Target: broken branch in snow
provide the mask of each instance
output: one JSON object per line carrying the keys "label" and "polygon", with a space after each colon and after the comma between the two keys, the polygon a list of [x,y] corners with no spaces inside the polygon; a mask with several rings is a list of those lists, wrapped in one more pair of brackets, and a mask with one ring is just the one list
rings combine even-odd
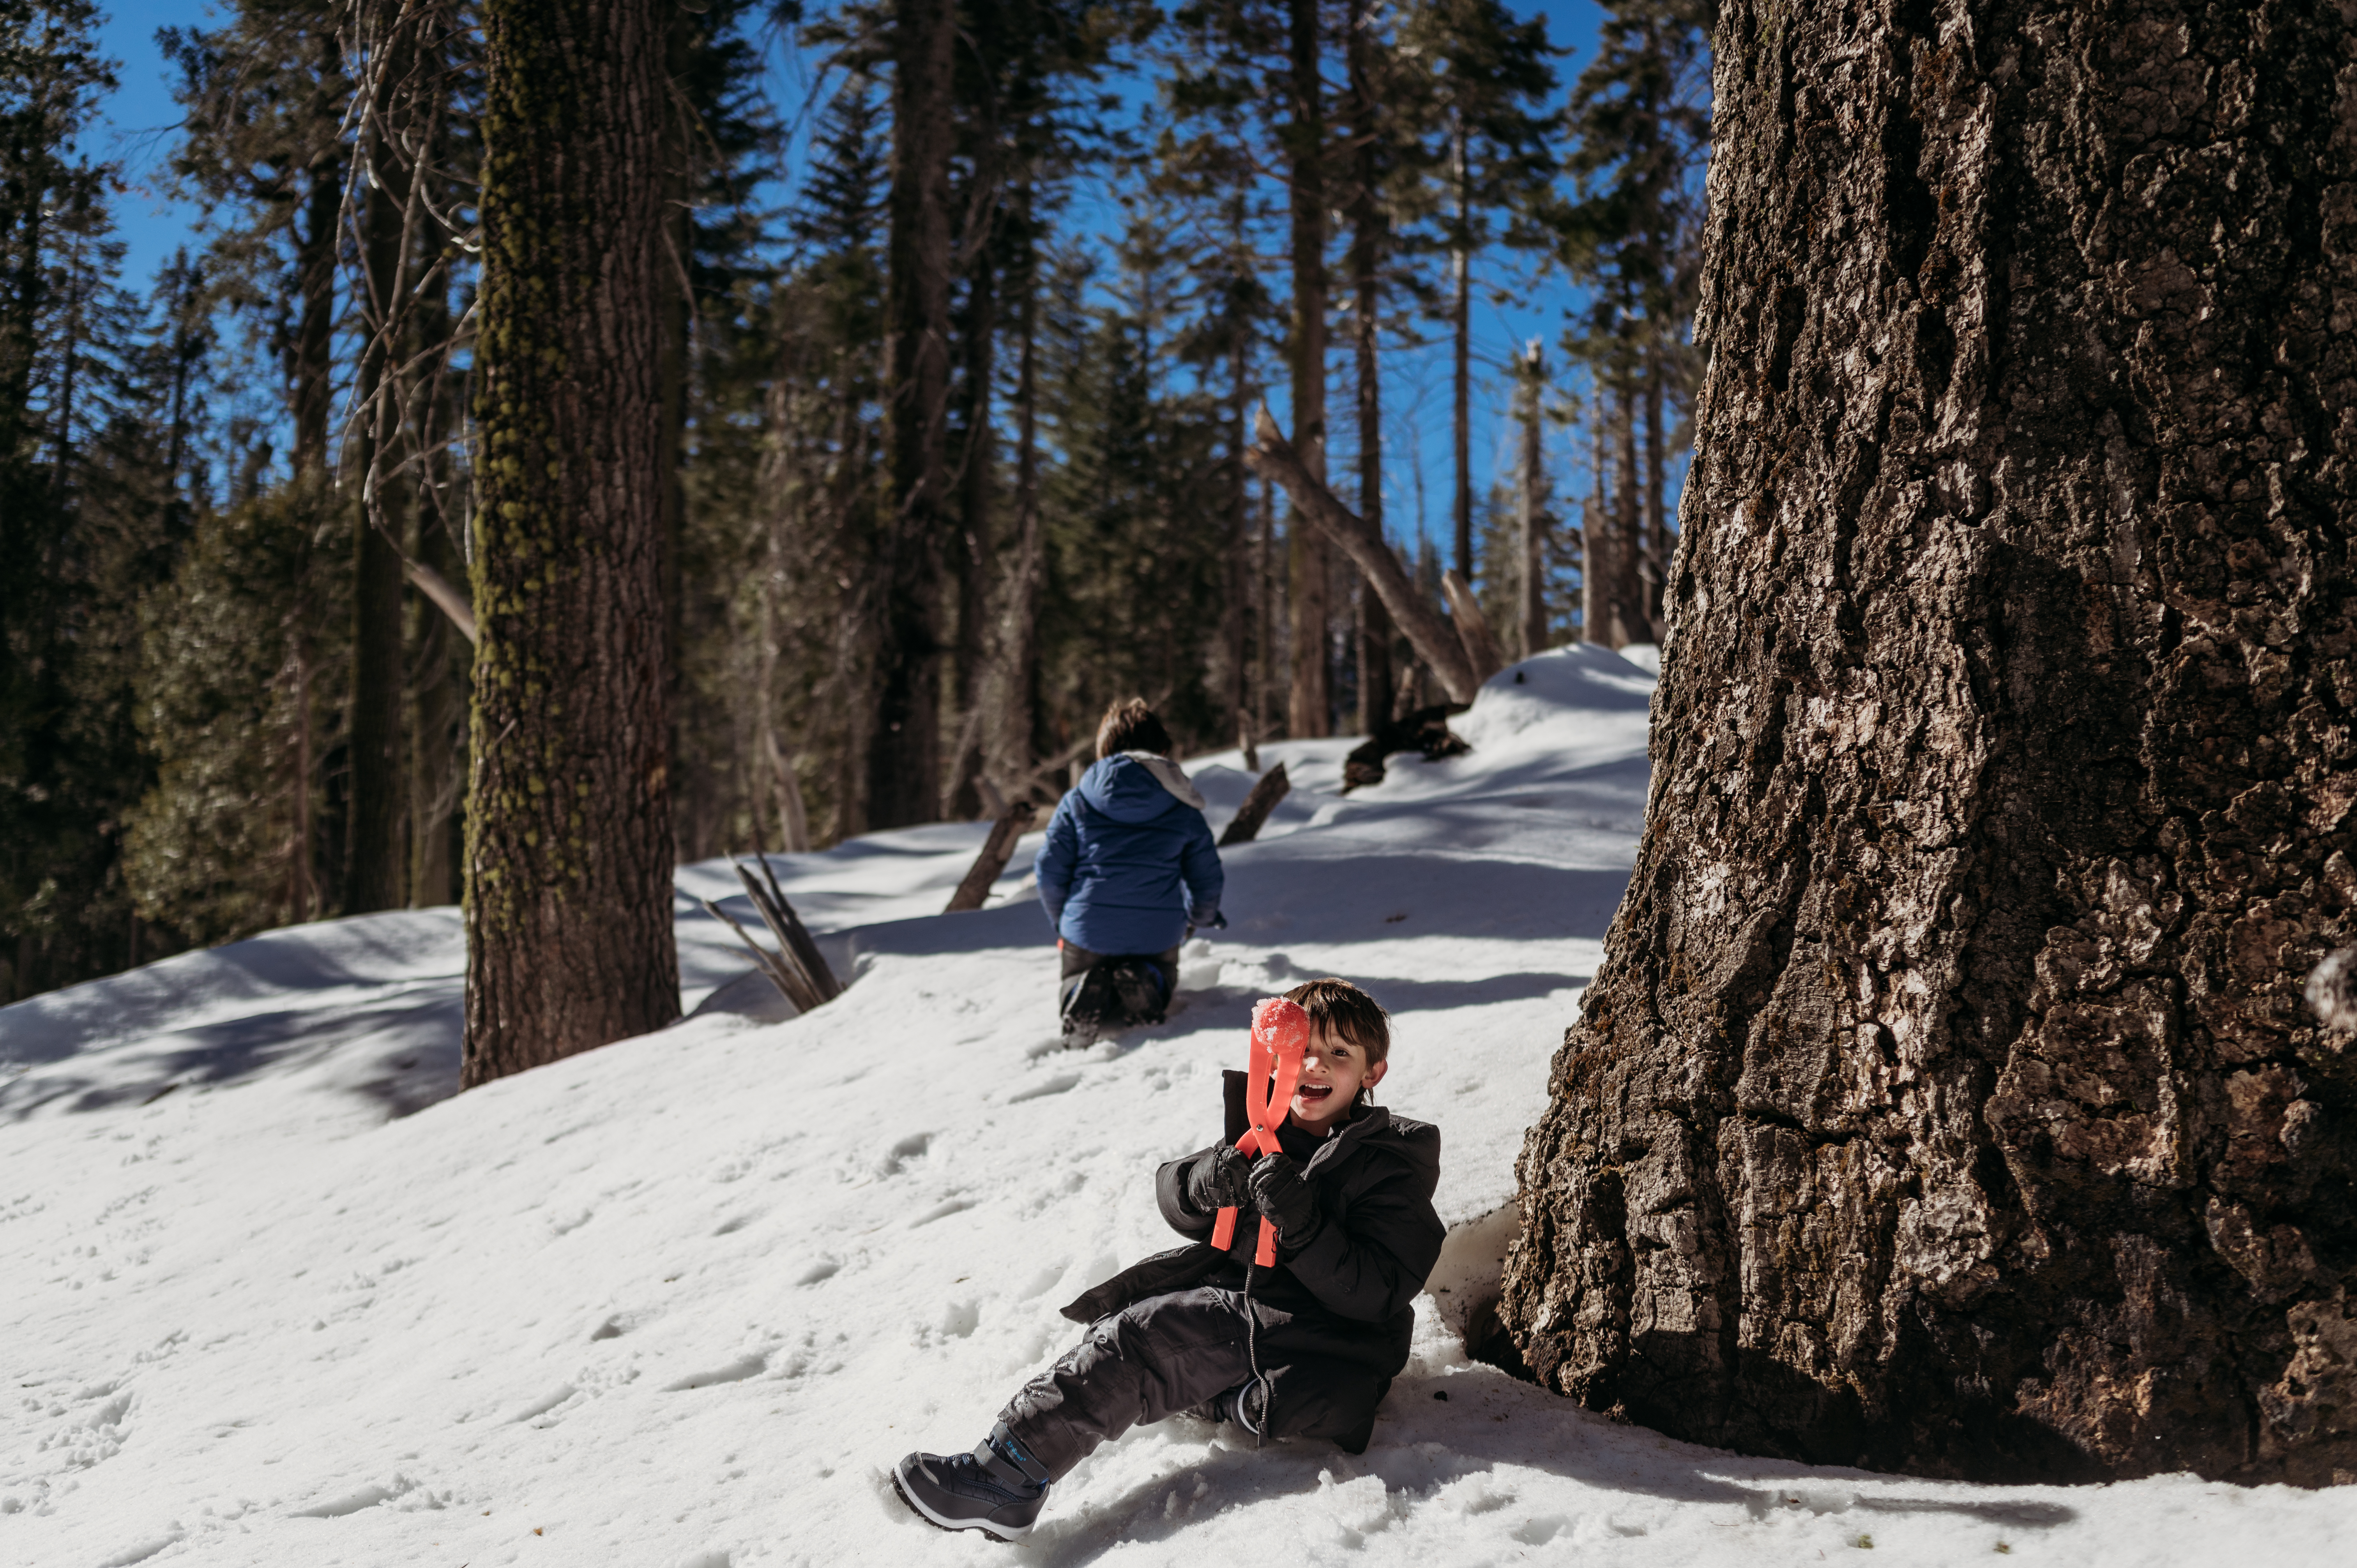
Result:
{"label": "broken branch in snow", "polygon": [[1285,764],[1280,761],[1257,780],[1235,816],[1223,831],[1218,842],[1221,848],[1248,843],[1254,838],[1269,814],[1289,791],[1290,785]]}
{"label": "broken branch in snow", "polygon": [[1243,454],[1248,467],[1282,486],[1301,513],[1359,567],[1394,621],[1455,702],[1469,703],[1487,671],[1477,674],[1449,624],[1416,588],[1380,532],[1342,504],[1301,462],[1264,403],[1255,414],[1255,443]]}
{"label": "broken branch in snow", "polygon": [[1028,829],[1036,816],[1036,807],[1026,800],[1007,808],[996,821],[981,850],[945,908],[944,914],[980,910],[990,890],[1005,868],[1021,834]]}
{"label": "broken branch in snow", "polygon": [[738,874],[766,923],[809,979],[821,1003],[839,995],[843,988],[780,887],[765,854],[756,855],[768,888],[756,887],[748,875],[737,865]]}

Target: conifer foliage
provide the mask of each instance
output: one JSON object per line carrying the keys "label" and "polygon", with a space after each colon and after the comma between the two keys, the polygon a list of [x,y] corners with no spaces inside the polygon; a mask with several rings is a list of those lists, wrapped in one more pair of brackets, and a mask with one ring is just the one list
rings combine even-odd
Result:
{"label": "conifer foliage", "polygon": [[[20,592],[1,603],[0,995],[16,996],[184,946],[367,909],[468,899],[484,1010],[472,1020],[471,1079],[660,1021],[672,1004],[660,867],[739,848],[805,850],[887,826],[992,814],[1065,789],[1108,700],[1146,695],[1186,750],[1374,726],[1444,694],[1351,562],[1244,465],[1257,409],[1273,403],[1335,495],[1402,542],[1421,527],[1420,422],[1446,438],[1437,529],[1408,575],[1442,618],[1441,566],[1458,569],[1517,648],[1581,634],[1585,563],[1661,558],[1679,426],[1697,154],[1707,120],[1636,113],[1655,54],[1690,94],[1700,34],[1670,0],[1626,0],[1575,91],[1543,21],[1492,0],[881,0],[474,5],[460,0],[231,0],[158,36],[183,113],[159,177],[202,215],[189,248],[140,300],[121,279],[108,166],[81,148],[111,77],[86,0],[0,0],[0,537]],[[613,42],[644,54],[623,96],[653,105],[608,200],[544,183],[529,136],[584,136],[564,177],[595,180],[620,109],[565,98],[624,86],[499,77],[500,61]],[[1585,281],[1567,369],[1539,378],[1480,317],[1548,266]],[[1529,454],[1484,487],[1458,407],[1519,414]],[[593,968],[634,997],[576,1029],[552,998]],[[568,246],[619,294],[576,317]],[[1416,400],[1427,359],[1450,388],[1437,424]],[[621,945],[587,959],[565,933],[596,929]],[[544,1038],[503,1045],[527,1014],[551,1020]],[[653,227],[619,238],[645,192]],[[1612,504],[1576,504],[1593,475]]]}

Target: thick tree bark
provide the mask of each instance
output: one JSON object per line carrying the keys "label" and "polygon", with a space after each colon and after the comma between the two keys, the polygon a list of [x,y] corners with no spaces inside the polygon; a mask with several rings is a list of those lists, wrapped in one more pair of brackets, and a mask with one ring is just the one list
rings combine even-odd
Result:
{"label": "thick tree bark", "polygon": [[[1303,466],[1321,483],[1326,476],[1326,367],[1328,288],[1325,258],[1324,119],[1318,0],[1288,0],[1292,121],[1289,130],[1291,244],[1294,319],[1292,388],[1295,445]],[[1318,529],[1298,526],[1288,528],[1291,675],[1287,711],[1288,732],[1296,737],[1320,737],[1331,732],[1330,691],[1328,681],[1329,560]]]}
{"label": "thick tree bark", "polygon": [[662,239],[663,12],[653,0],[495,0],[485,7],[484,268],[477,397],[482,445],[472,597],[479,626],[467,837],[468,990],[462,1082],[469,1086],[659,1026],[678,1015],[662,585],[662,310],[668,292]]}
{"label": "thick tree bark", "polygon": [[1508,1264],[1502,1317],[1543,1382],[1686,1438],[1766,1453],[1935,1475],[2046,1479],[2169,1471],[2316,1484],[2357,1478],[2357,1047],[2302,1010],[2302,976],[2354,928],[2351,528],[2357,520],[2357,348],[2333,314],[2357,282],[2357,158],[2334,81],[2352,58],[2351,26],[2328,6],[1965,5],[1792,11],[1736,0],[1721,15],[1698,447],[1670,585],[1671,650],[1654,712],[1652,801],[1637,869],[1520,1163],[1525,1227]]}
{"label": "thick tree bark", "polygon": [[948,385],[951,258],[948,182],[952,124],[952,52],[957,29],[952,0],[897,0],[891,29],[893,58],[893,157],[889,195],[884,371],[885,478],[878,521],[876,709],[866,768],[866,826],[885,829],[931,821],[939,814],[941,785],[940,698],[942,548],[949,532],[943,456]]}

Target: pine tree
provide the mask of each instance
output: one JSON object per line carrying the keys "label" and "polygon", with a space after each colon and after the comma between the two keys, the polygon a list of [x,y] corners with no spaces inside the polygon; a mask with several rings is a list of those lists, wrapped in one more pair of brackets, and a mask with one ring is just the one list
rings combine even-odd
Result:
{"label": "pine tree", "polygon": [[468,1025],[461,1079],[469,1086],[660,1026],[678,1014],[662,583],[661,397],[663,295],[662,20],[653,0],[496,0],[488,6],[482,210],[484,261],[478,400],[481,435],[472,599],[479,624],[467,848]]}

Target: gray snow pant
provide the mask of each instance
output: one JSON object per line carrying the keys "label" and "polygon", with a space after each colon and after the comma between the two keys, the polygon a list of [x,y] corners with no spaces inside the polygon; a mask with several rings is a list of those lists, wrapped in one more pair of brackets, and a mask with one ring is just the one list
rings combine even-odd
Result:
{"label": "gray snow pant", "polygon": [[[1012,1434],[1059,1480],[1103,1442],[1118,1437],[1135,1424],[1156,1423],[1246,1383],[1253,1376],[1254,1351],[1269,1389],[1261,1423],[1265,1438],[1328,1438],[1354,1455],[1366,1448],[1376,1408],[1392,1381],[1391,1373],[1377,1364],[1334,1355],[1334,1326],[1302,1322],[1291,1314],[1224,1287],[1206,1286],[1145,1298],[1092,1324],[1085,1338],[1018,1391],[1000,1414]],[[1248,1346],[1246,1311],[1253,1313],[1254,1330]]]}

